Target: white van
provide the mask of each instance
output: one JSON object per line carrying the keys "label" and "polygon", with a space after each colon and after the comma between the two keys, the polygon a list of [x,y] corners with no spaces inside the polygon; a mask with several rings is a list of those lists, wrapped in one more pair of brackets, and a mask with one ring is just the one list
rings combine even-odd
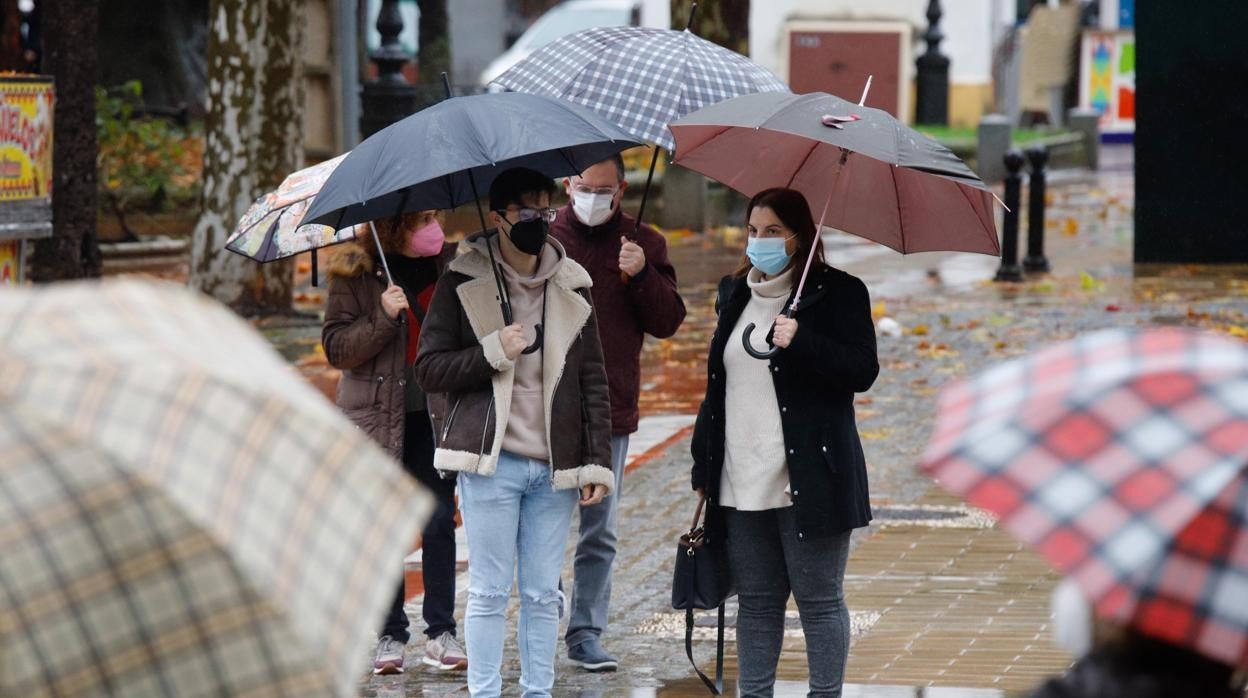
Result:
{"label": "white van", "polygon": [[479,77],[479,84],[485,86],[530,54],[561,37],[591,28],[613,26],[653,26],[668,29],[670,22],[668,2],[651,0],[566,0],[547,11],[523,33],[509,49],[489,64]]}

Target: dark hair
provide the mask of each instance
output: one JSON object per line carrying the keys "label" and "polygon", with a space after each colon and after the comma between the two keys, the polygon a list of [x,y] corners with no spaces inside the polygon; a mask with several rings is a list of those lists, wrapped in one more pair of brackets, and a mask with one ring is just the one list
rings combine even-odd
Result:
{"label": "dark hair", "polygon": [[623,159],[621,154],[617,152],[602,162],[610,162],[615,165],[620,182],[625,180],[626,171]]}
{"label": "dark hair", "polygon": [[1119,636],[1102,643],[1078,661],[1061,677],[1050,679],[1028,694],[1028,698],[1186,698],[1191,695],[1206,698],[1237,698],[1242,695],[1243,683],[1235,683],[1234,668],[1184,648],[1150,638],[1125,629]]}
{"label": "dark hair", "polygon": [[511,205],[523,205],[523,200],[528,197],[539,196],[544,193],[552,197],[556,189],[552,179],[532,169],[518,167],[505,170],[495,178],[489,187],[489,206],[492,211],[504,210]]}
{"label": "dark hair", "polygon": [[[812,268],[817,264],[825,264],[822,243],[805,197],[798,191],[786,188],[771,188],[757,193],[750,201],[747,207],[745,217],[747,226],[754,208],[766,208],[772,211],[783,224],[797,235],[797,248],[794,253],[791,264],[799,264],[804,266],[812,245],[815,245],[815,259],[812,263]],[[749,260],[748,256],[744,256],[740,265],[733,274],[736,279],[746,275],[753,266]]]}

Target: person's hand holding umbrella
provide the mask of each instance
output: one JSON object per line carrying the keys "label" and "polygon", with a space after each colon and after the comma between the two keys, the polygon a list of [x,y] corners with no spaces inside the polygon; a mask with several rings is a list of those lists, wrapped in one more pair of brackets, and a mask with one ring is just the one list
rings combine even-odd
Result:
{"label": "person's hand holding umbrella", "polygon": [[644,251],[638,244],[621,235],[621,247],[619,257],[619,269],[629,278],[636,277],[644,269],[646,262]]}
{"label": "person's hand holding umbrella", "polygon": [[499,331],[499,338],[505,354],[507,358],[513,361],[523,353],[528,344],[523,335],[524,328],[522,324],[518,323],[513,323],[506,326]]}
{"label": "person's hand holding umbrella", "polygon": [[773,327],[772,336],[772,343],[775,347],[782,348],[787,348],[790,344],[798,329],[798,321],[784,314],[776,315]]}
{"label": "person's hand holding umbrella", "polygon": [[381,296],[381,303],[386,316],[393,320],[397,320],[402,312],[409,307],[405,292],[400,287],[391,283]]}

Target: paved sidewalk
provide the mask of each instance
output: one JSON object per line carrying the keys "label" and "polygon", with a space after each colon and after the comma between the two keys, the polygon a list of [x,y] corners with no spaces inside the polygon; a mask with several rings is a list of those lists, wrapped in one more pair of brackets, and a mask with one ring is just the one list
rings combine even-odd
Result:
{"label": "paved sidewalk", "polygon": [[[1049,595],[1058,578],[1043,559],[994,526],[991,518],[934,489],[912,506],[877,508],[877,524],[872,533],[854,552],[846,574],[846,598],[855,612],[879,615],[868,632],[852,647],[847,680],[865,683],[901,683],[917,686],[989,686],[1017,692],[1035,685],[1043,677],[1063,671],[1073,658],[1052,646],[1049,633]],[[900,518],[885,518],[892,509]]]}

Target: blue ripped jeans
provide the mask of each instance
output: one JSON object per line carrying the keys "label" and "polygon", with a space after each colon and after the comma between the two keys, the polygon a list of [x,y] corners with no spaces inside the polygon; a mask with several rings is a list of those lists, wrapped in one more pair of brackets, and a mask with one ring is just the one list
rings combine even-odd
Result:
{"label": "blue ripped jeans", "polygon": [[469,590],[464,624],[468,656],[468,686],[473,697],[490,697],[501,695],[501,669],[507,608],[514,578],[518,576],[521,602],[517,638],[521,667],[521,687],[525,697],[549,696],[554,682],[559,607],[558,583],[572,516],[578,497],[576,490],[553,491],[548,464],[503,451],[494,475],[459,474],[460,507],[468,540]]}

